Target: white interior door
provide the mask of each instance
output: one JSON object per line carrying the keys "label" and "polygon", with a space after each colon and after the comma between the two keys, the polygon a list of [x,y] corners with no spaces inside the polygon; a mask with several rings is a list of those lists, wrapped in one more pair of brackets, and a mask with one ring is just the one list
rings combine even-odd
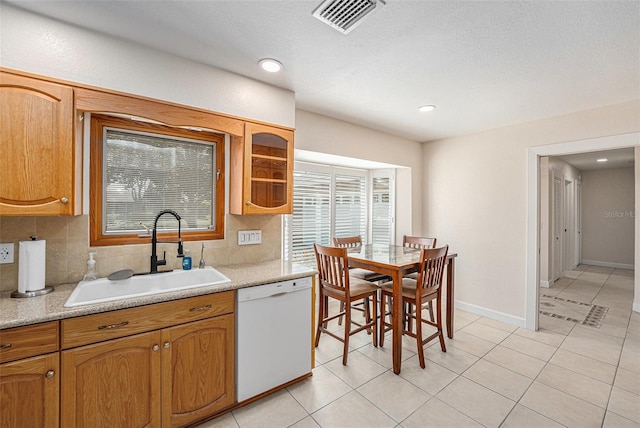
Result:
{"label": "white interior door", "polygon": [[582,260],[582,235],[581,231],[582,223],[582,191],[581,180],[576,180],[576,249],[575,266],[581,264]]}
{"label": "white interior door", "polygon": [[560,178],[554,176],[553,180],[552,197],[552,219],[553,223],[552,228],[553,233],[552,252],[552,273],[551,280],[554,281],[558,279],[562,276],[562,241],[561,241],[563,225],[562,216],[563,187]]}
{"label": "white interior door", "polygon": [[563,257],[563,271],[567,271],[571,270],[575,267],[574,263],[575,243],[575,219],[574,212],[575,202],[573,181],[568,180],[564,180],[564,193],[563,216],[564,222],[562,244],[564,250]]}

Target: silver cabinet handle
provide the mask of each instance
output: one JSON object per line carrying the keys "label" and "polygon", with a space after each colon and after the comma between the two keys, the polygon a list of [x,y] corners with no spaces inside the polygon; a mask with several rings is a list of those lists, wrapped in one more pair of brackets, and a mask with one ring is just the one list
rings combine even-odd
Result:
{"label": "silver cabinet handle", "polygon": [[69,201],[70,200],[66,197],[62,197],[60,200],[61,203],[63,204],[67,204]]}
{"label": "silver cabinet handle", "polygon": [[152,348],[153,351],[157,351],[159,350],[159,346],[156,344],[154,344]]}
{"label": "silver cabinet handle", "polygon": [[192,312],[202,311],[207,310],[212,308],[212,306],[213,305],[209,304],[201,307],[195,307],[190,309],[189,311]]}
{"label": "silver cabinet handle", "polygon": [[169,342],[165,342],[163,345],[164,349],[168,349],[170,347],[170,343]]}
{"label": "silver cabinet handle", "polygon": [[53,370],[48,370],[45,374],[45,378],[50,379],[54,377],[55,373],[55,371]]}
{"label": "silver cabinet handle", "polygon": [[2,350],[11,348],[12,344],[10,343],[6,343],[4,344],[0,344],[0,350]]}
{"label": "silver cabinet handle", "polygon": [[123,327],[129,324],[129,322],[127,321],[123,321],[123,322],[115,324],[107,325],[102,325],[98,326],[99,331],[100,330],[113,329],[121,327]]}

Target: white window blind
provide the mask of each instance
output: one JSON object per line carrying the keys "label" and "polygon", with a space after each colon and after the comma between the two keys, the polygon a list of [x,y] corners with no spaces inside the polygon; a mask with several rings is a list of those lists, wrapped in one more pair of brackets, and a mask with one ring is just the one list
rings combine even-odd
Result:
{"label": "white window blind", "polygon": [[293,214],[283,217],[284,229],[284,258],[314,267],[316,262],[312,244],[332,245],[332,236],[342,236],[361,235],[366,242],[367,218],[367,199],[366,186],[367,172],[362,170],[351,170],[343,168],[297,163],[294,172],[293,201]]}
{"label": "white window blind", "polygon": [[[103,234],[131,233],[145,230],[141,223],[151,229],[156,214],[165,208],[175,210],[182,218],[181,226],[183,230],[204,230],[215,227],[215,194],[214,187],[215,143],[211,143],[157,134],[151,134],[105,127],[103,142],[104,147],[103,206]],[[164,230],[177,229],[175,219],[165,216],[158,222],[158,228]]]}
{"label": "white window blind", "polygon": [[342,237],[353,236],[361,236],[363,243],[366,243],[367,220],[366,187],[366,177],[350,175],[336,174],[335,179],[335,217],[334,236]]}
{"label": "white window blind", "polygon": [[316,264],[313,248],[314,243],[328,245],[331,240],[331,173],[301,171],[295,170],[294,175],[293,206],[293,214],[285,218],[285,235],[290,238],[285,240],[285,253],[289,254],[292,261],[312,266]]}
{"label": "white window blind", "polygon": [[388,244],[391,240],[391,228],[392,224],[391,219],[391,200],[390,177],[373,177],[372,182],[372,243]]}

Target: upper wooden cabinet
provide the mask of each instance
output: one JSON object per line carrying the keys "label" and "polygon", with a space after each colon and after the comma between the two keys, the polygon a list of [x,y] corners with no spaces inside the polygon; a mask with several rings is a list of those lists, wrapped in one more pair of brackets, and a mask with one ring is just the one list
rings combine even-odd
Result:
{"label": "upper wooden cabinet", "polygon": [[0,182],[0,216],[7,215],[77,215],[81,213],[81,172],[82,162],[81,141],[75,134],[73,89],[67,86],[0,71],[0,167],[4,177]]}
{"label": "upper wooden cabinet", "polygon": [[231,158],[230,211],[233,214],[292,214],[293,156],[293,131],[258,124],[246,123],[244,139],[232,137]]}

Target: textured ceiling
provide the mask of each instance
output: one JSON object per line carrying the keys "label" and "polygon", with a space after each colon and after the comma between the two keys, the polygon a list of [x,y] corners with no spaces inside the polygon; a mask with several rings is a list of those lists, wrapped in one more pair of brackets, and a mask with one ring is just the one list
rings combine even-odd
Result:
{"label": "textured ceiling", "polygon": [[[418,141],[425,141],[470,133],[640,98],[640,1],[424,1],[390,0],[346,36],[311,16],[319,1],[292,0],[288,1],[118,1],[104,1],[10,1],[14,5],[81,26],[153,47],[294,91],[297,107]],[[256,67],[262,57],[278,58],[286,67],[280,75],[267,75]],[[417,108],[427,103],[438,106],[432,113],[418,113]]]}

